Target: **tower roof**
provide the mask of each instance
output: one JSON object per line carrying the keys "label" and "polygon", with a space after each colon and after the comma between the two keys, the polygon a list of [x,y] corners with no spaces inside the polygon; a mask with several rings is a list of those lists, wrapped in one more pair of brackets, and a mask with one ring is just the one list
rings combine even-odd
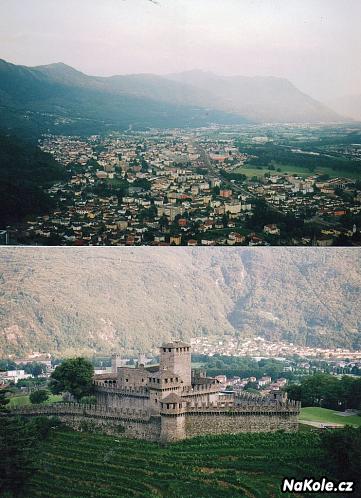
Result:
{"label": "tower roof", "polygon": [[176,394],[174,393],[170,393],[169,395],[159,401],[161,401],[161,403],[180,403],[182,402],[182,398]]}

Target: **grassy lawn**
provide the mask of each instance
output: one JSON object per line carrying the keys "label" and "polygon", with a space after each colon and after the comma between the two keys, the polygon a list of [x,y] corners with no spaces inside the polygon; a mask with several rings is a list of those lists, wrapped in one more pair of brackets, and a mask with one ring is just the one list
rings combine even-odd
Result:
{"label": "grassy lawn", "polygon": [[[30,400],[28,395],[23,395],[19,396],[14,396],[10,398],[9,407],[22,406],[30,404]],[[48,401],[47,399],[46,403],[52,403],[62,401],[62,396],[58,395],[50,395]]]}
{"label": "grassy lawn", "polygon": [[290,497],[295,494],[282,494],[280,488],[283,476],[293,476],[297,479],[311,476],[318,478],[328,471],[323,467],[326,459],[320,440],[320,431],[311,431],[289,434],[283,433],[245,434],[197,438],[166,446],[148,442],[98,434],[78,433],[62,429],[55,432],[51,439],[41,443],[40,454],[37,458],[39,470],[31,478],[26,495],[32,497],[61,498],[66,497],[83,498],[87,497],[100,498],[146,497],[151,498],[206,498],[219,497],[226,498],[243,497],[247,498]]}
{"label": "grassy lawn", "polygon": [[321,429],[307,424],[299,423],[299,429],[297,429],[301,432],[318,431]]}
{"label": "grassy lawn", "polygon": [[361,416],[353,415],[355,416],[345,416],[339,415],[333,410],[326,409],[317,407],[307,407],[301,409],[300,421],[307,421],[323,423],[336,424],[350,425],[357,426],[361,426]]}
{"label": "grassy lawn", "polygon": [[[314,172],[310,172],[308,168],[304,168],[297,166],[275,164],[275,169],[280,168],[282,173],[295,174],[302,177],[307,177],[311,175],[320,174],[320,175],[327,174],[332,178],[339,177],[345,177],[353,179],[360,179],[360,174],[356,172],[352,172],[341,170],[334,170],[331,168],[324,167],[320,167],[316,168]],[[258,177],[263,177],[265,173],[269,173],[272,175],[281,173],[279,172],[274,170],[269,170],[265,167],[261,169],[244,166],[235,170],[234,172],[243,174],[249,177],[257,176]]]}

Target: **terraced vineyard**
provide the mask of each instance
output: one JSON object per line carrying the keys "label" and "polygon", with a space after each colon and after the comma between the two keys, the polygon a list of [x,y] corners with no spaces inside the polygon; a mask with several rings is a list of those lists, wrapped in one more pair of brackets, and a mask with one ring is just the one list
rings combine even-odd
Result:
{"label": "terraced vineyard", "polygon": [[38,470],[32,477],[25,496],[50,498],[89,497],[115,498],[130,497],[165,497],[170,498],[207,497],[255,497],[259,498],[289,496],[280,492],[282,477],[293,476],[297,478],[328,475],[322,464],[325,458],[316,430],[291,434],[278,433],[270,434],[248,434],[198,438],[163,447],[157,444],[96,434],[78,433],[62,429],[53,434],[50,440],[42,445]]}

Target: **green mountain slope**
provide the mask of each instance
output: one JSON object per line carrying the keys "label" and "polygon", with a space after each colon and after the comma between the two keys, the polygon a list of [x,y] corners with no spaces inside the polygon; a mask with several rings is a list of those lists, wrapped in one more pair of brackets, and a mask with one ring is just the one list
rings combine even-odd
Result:
{"label": "green mountain slope", "polygon": [[20,131],[35,135],[44,132],[77,134],[98,133],[113,129],[157,127],[161,128],[174,127],[202,126],[215,122],[227,124],[248,122],[241,115],[202,106],[199,95],[189,100],[181,98],[183,85],[158,77],[150,78],[146,76],[105,78],[88,76],[63,64],[55,64],[31,68],[16,65],[0,60],[0,115],[5,126],[13,132]]}
{"label": "green mountain slope", "polygon": [[43,152],[35,145],[23,142],[15,138],[0,133],[0,173],[1,177],[0,188],[0,229],[31,214],[40,214],[52,208],[52,200],[41,188],[65,177],[67,172],[50,155]]}
{"label": "green mountain slope", "polygon": [[43,132],[78,134],[97,133],[114,129],[126,129],[130,126],[140,129],[151,127],[165,128],[172,127],[198,127],[213,123],[226,124],[240,124],[254,122],[325,122],[343,120],[340,116],[323,105],[301,92],[286,79],[271,77],[224,77],[200,71],[195,71],[165,76],[149,74],[121,75],[109,77],[88,76],[62,63],[33,67],[18,66],[0,59],[0,116],[7,127],[14,132],[21,131],[35,136]]}

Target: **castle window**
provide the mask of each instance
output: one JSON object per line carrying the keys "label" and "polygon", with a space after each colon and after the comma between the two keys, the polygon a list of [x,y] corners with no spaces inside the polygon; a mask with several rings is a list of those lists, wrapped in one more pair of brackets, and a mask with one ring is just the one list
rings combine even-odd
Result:
{"label": "castle window", "polygon": [[128,379],[124,379],[126,380],[127,383],[128,381]]}
{"label": "castle window", "polygon": [[160,383],[160,379],[157,379],[157,383],[159,384]]}
{"label": "castle window", "polygon": [[163,352],[166,352],[166,348],[163,348]]}
{"label": "castle window", "polygon": [[159,400],[155,399],[155,403],[159,402],[157,401]]}
{"label": "castle window", "polygon": [[171,348],[168,348],[168,352],[171,352]]}
{"label": "castle window", "polygon": [[179,352],[179,348],[176,348],[176,352]]}
{"label": "castle window", "polygon": [[171,378],[170,381],[173,382],[173,378]]}
{"label": "castle window", "polygon": [[176,377],[176,382],[178,382],[178,377]]}
{"label": "castle window", "polygon": [[168,383],[168,379],[165,379],[165,383]]}
{"label": "castle window", "polygon": [[168,403],[167,405],[167,409],[169,409],[170,405]]}
{"label": "castle window", "polygon": [[182,404],[180,402],[179,407],[180,408],[182,408]]}

